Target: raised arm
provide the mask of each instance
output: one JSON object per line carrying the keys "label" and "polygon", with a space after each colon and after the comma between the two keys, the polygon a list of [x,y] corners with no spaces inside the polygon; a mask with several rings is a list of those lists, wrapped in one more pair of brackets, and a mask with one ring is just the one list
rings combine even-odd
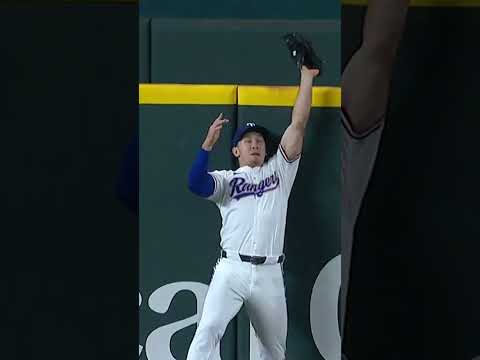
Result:
{"label": "raised arm", "polygon": [[356,51],[346,67],[342,76],[342,107],[347,114],[354,131],[359,134],[364,133],[376,126],[385,114],[389,93],[392,70],[398,46],[404,30],[409,0],[369,0],[367,12],[364,20],[363,39],[360,48]]}
{"label": "raised arm", "polygon": [[303,65],[301,72],[301,80],[295,104],[292,113],[292,121],[283,134],[281,141],[281,145],[288,159],[293,160],[299,156],[302,150],[304,134],[305,130],[310,114],[312,98],[312,93],[313,79],[319,74],[319,70],[311,70],[304,66]]}
{"label": "raised arm", "polygon": [[188,186],[191,192],[202,197],[208,197],[213,194],[215,189],[213,177],[208,172],[208,162],[209,154],[220,137],[221,130],[224,125],[230,121],[223,118],[223,113],[221,113],[210,126],[206,137],[190,169],[188,181]]}

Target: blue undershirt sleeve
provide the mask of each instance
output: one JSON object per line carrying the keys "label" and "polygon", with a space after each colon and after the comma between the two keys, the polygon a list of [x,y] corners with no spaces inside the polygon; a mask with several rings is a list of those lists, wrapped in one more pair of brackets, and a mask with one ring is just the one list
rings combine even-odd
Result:
{"label": "blue undershirt sleeve", "polygon": [[213,177],[208,173],[208,162],[209,152],[205,150],[200,149],[192,165],[189,173],[188,184],[189,190],[193,193],[200,196],[205,198],[210,196],[214,193],[215,185]]}

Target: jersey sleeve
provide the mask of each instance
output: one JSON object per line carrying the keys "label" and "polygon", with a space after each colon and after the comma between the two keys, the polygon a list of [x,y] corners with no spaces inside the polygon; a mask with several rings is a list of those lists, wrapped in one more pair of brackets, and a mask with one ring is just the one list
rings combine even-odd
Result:
{"label": "jersey sleeve", "polygon": [[269,160],[269,165],[277,172],[285,191],[289,194],[293,186],[298,169],[299,164],[301,156],[300,154],[296,159],[289,160],[281,144],[280,144],[275,155]]}
{"label": "jersey sleeve", "polygon": [[224,170],[220,171],[212,171],[208,173],[213,177],[214,181],[214,191],[212,195],[206,198],[209,200],[218,204],[223,202],[226,192],[228,189],[228,185],[229,171]]}
{"label": "jersey sleeve", "polygon": [[381,137],[384,125],[383,118],[379,120],[377,124],[365,132],[360,134],[354,131],[347,113],[342,109],[341,115],[342,127],[342,192],[343,202],[352,218],[356,218],[364,195],[367,188],[376,158]]}

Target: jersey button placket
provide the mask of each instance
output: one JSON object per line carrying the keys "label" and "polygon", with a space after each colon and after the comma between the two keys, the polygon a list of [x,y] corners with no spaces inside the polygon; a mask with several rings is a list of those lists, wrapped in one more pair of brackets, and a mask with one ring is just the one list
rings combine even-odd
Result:
{"label": "jersey button placket", "polygon": [[[252,219],[251,243],[250,254],[252,255],[256,255],[256,224],[257,202],[257,196],[253,194],[252,201],[252,209],[251,213],[253,218]],[[255,265],[251,263],[249,264],[250,274],[250,284],[249,288],[250,296],[252,296],[254,286],[255,282]],[[251,178],[250,178],[252,182],[256,184],[256,176],[252,174]]]}
{"label": "jersey button placket", "polygon": [[[257,195],[254,195],[254,211],[252,212],[253,216],[252,240],[253,248],[253,254],[251,255],[258,255],[257,252],[257,244],[256,240],[257,226],[258,204],[258,200]],[[257,184],[257,176],[254,175],[253,178],[255,184]]]}

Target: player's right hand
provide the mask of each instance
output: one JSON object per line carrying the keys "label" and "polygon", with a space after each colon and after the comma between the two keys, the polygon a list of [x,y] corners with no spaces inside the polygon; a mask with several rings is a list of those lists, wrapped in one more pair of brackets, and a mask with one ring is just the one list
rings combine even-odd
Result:
{"label": "player's right hand", "polygon": [[229,122],[229,119],[223,118],[223,113],[220,113],[219,115],[214,121],[209,128],[207,135],[204,142],[202,146],[203,149],[207,151],[211,151],[213,147],[218,140],[220,136],[221,130],[224,125],[225,124]]}

